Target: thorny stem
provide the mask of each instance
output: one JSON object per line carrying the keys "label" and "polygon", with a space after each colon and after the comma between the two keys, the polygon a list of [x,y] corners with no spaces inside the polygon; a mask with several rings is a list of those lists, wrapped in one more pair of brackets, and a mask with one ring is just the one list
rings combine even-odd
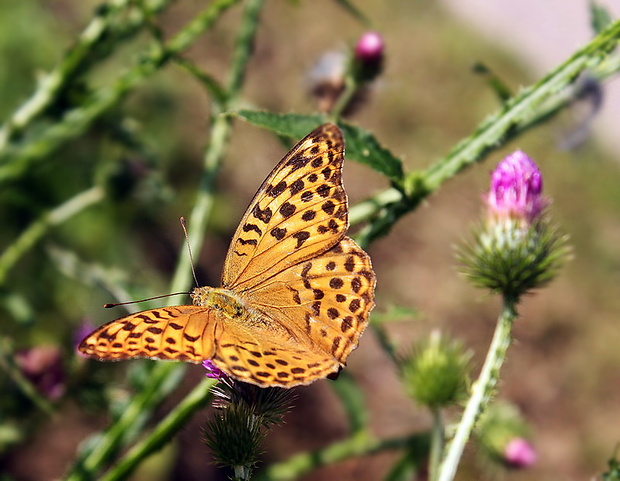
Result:
{"label": "thorny stem", "polygon": [[[616,74],[620,69],[620,62],[612,60],[607,54],[617,47],[620,34],[620,21],[616,21],[604,30],[567,60],[532,86],[522,89],[519,94],[505,102],[501,109],[480,123],[473,134],[460,142],[444,157],[422,172],[412,172],[405,177],[405,194],[392,187],[381,192],[351,208],[350,213],[351,223],[375,219],[390,208],[390,226],[403,215],[415,208],[421,200],[437,190],[440,186],[460,172],[480,161],[490,152],[499,148],[525,131],[556,114],[571,103],[574,99],[573,84],[580,74],[587,70],[594,78],[601,80]],[[357,238],[362,245],[367,245],[375,238],[387,232],[387,230],[373,230],[371,226],[358,234]]]}
{"label": "thorny stem", "polygon": [[494,335],[484,364],[477,380],[473,386],[471,395],[453,438],[448,445],[446,456],[440,468],[438,481],[452,481],[456,471],[466,443],[480,416],[484,411],[494,391],[499,379],[500,370],[506,358],[506,353],[511,341],[511,330],[513,322],[517,318],[516,305],[516,300],[505,298],[502,311],[499,316]]}

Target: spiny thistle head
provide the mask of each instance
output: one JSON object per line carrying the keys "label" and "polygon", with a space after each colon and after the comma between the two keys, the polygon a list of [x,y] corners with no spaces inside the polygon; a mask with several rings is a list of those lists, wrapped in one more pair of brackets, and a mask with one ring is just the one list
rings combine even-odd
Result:
{"label": "spiny thistle head", "polygon": [[231,467],[235,472],[235,479],[248,479],[253,468],[258,461],[261,454],[261,442],[265,435],[265,431],[273,425],[281,424],[283,416],[289,410],[293,397],[292,390],[277,388],[261,388],[252,384],[237,381],[220,370],[207,360],[204,364],[208,371],[207,376],[220,381],[211,389],[214,396],[213,406],[217,409],[214,418],[207,423],[205,430],[205,442],[212,452],[217,463]]}
{"label": "spiny thistle head", "polygon": [[490,406],[480,420],[478,425],[477,434],[482,450],[492,460],[499,463],[508,468],[521,469],[530,467],[537,461],[538,455],[534,447],[528,438],[528,428],[519,411],[513,405],[503,402],[499,402]]}
{"label": "spiny thistle head", "polygon": [[471,354],[465,350],[460,342],[442,338],[439,332],[433,332],[428,339],[420,342],[414,349],[412,354],[404,359],[401,366],[402,375],[405,387],[409,395],[420,404],[434,409],[458,403],[466,394],[469,383],[469,375]]}
{"label": "spiny thistle head", "polygon": [[475,238],[472,244],[461,247],[459,254],[464,273],[473,284],[490,289],[516,299],[529,290],[543,285],[551,280],[567,259],[569,250],[566,245],[566,238],[558,233],[557,229],[550,224],[544,211],[549,201],[542,196],[542,175],[535,163],[524,152],[518,151],[503,159],[492,174],[490,190],[485,197],[487,208],[487,219],[475,232]]}

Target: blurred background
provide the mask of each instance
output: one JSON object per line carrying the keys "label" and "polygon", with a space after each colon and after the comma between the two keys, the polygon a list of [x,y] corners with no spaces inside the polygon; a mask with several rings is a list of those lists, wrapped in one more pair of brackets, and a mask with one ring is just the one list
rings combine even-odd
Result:
{"label": "blurred background", "polygon": [[[122,315],[123,310],[103,311],[102,303],[116,301],[115,284],[138,298],[165,293],[184,239],[177,220],[191,211],[205,145],[210,102],[197,81],[177,66],[170,65],[150,77],[76,139],[0,189],[0,250],[7,252],[24,229],[41,216],[105,178],[109,195],[53,229],[17,262],[0,285],[0,348],[18,359],[24,373],[56,407],[52,416],[33,405],[12,382],[4,369],[0,373],[0,470],[7,480],[45,480],[62,478],[81,441],[105,425],[103,388],[122,398],[127,364],[96,364],[76,357],[74,347],[79,331]],[[531,131],[452,180],[369,248],[378,278],[376,314],[403,305],[417,314],[389,325],[389,333],[402,352],[436,328],[463,341],[473,352],[476,371],[484,359],[498,311],[498,299],[467,285],[457,272],[452,247],[466,237],[482,212],[482,193],[488,188],[489,172],[504,155],[520,147],[541,166],[553,218],[570,237],[575,257],[551,285],[524,300],[498,395],[518,406],[530,426],[539,461],[527,470],[504,472],[470,449],[457,479],[591,479],[604,470],[620,437],[620,356],[618,326],[620,310],[620,139],[617,134],[618,88],[614,81],[603,84],[603,108],[580,143],[567,149],[583,115],[578,107]],[[593,37],[586,0],[544,2],[508,0],[502,2],[371,0],[358,5],[387,44],[384,70],[367,101],[352,120],[372,132],[411,170],[426,167],[443,155],[499,107],[498,98],[472,66],[481,61],[514,91],[533,82]],[[271,2],[266,3],[244,90],[245,106],[277,112],[311,113],[317,108],[309,94],[308,73],[325,52],[349,49],[367,28],[335,2]],[[99,2],[67,0],[0,2],[0,119],[6,119],[35,91],[40,73],[53,69],[90,20]],[[217,285],[231,234],[259,183],[286,151],[271,134],[237,121],[219,180],[215,208],[202,250],[193,247],[200,284]],[[429,429],[431,417],[405,395],[393,365],[369,329],[349,361],[349,372],[362,387],[374,434],[385,438]],[[283,460],[295,453],[324,446],[346,435],[346,419],[328,381],[301,388],[284,427],[273,429],[265,443],[265,463]],[[207,408],[132,479],[226,479],[225,473],[214,469],[200,430],[210,412]],[[237,6],[184,54],[221,81],[226,73],[240,13]],[[302,479],[382,480],[398,455],[387,452],[323,468]],[[83,85],[84,90],[106,85],[133,62],[149,43],[144,33],[98,64]],[[386,180],[363,166],[349,161],[343,178],[352,204],[388,186]],[[175,32],[206,3],[190,0],[176,3],[155,19],[165,36]],[[40,129],[50,124],[63,106],[82,102],[77,85],[47,111]],[[203,376],[202,368],[191,365],[176,400]],[[601,3],[618,15],[618,6],[609,1]]]}

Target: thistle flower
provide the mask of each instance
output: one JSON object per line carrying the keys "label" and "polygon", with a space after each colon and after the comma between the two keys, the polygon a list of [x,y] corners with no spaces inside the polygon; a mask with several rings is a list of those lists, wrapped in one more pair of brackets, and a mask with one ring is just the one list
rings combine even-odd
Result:
{"label": "thistle flower", "polygon": [[220,380],[228,375],[220,369],[210,360],[204,360],[202,364],[206,371],[205,376],[212,379],[216,379]]}
{"label": "thistle flower", "polygon": [[542,197],[542,176],[536,164],[522,151],[516,151],[505,158],[497,167],[491,175],[491,188],[486,197],[489,215],[492,217],[492,221],[500,222],[504,220],[518,220],[526,227],[535,223],[541,219],[542,212],[548,201]]}
{"label": "thistle flower", "polygon": [[216,415],[205,426],[205,443],[212,452],[217,463],[231,468],[235,474],[234,480],[243,480],[250,479],[253,469],[257,463],[262,452],[261,443],[268,429],[273,425],[280,424],[285,413],[289,410],[293,395],[290,390],[278,388],[261,388],[252,384],[237,381],[220,370],[210,360],[202,363],[208,371],[206,375],[212,378],[217,378],[220,382],[211,389],[214,396],[213,406],[217,409]]}
{"label": "thistle flower", "polygon": [[16,363],[19,367],[26,378],[28,378],[41,394],[52,400],[58,400],[63,396],[66,390],[66,374],[62,362],[62,355],[60,349],[54,346],[37,346],[16,352]]}
{"label": "thistle flower", "polygon": [[543,182],[541,172],[533,161],[521,151],[517,151],[503,159],[492,174],[490,190],[485,197],[487,208],[487,221],[476,231],[474,244],[462,246],[459,256],[464,266],[463,272],[476,286],[485,287],[516,299],[529,290],[541,286],[552,279],[567,258],[566,238],[558,234],[557,229],[550,225],[545,214],[545,208],[550,202],[542,196]]}
{"label": "thistle flower", "polygon": [[416,347],[413,354],[405,359],[402,364],[402,375],[405,387],[410,396],[422,405],[432,408],[437,408],[455,404],[465,395],[469,383],[470,353],[465,351],[461,343],[442,338],[439,332],[435,331],[431,334],[430,338],[419,343]]}

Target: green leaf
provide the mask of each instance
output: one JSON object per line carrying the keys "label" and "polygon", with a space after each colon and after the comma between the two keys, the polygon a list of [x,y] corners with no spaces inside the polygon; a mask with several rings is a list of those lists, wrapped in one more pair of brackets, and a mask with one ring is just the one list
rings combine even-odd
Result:
{"label": "green leaf", "polygon": [[[348,124],[340,123],[339,126],[345,135],[347,158],[355,160],[370,167],[374,170],[383,174],[396,183],[401,183],[403,178],[402,162],[379,143],[373,134],[359,127]],[[255,125],[267,128],[279,135],[290,137],[297,140],[302,138],[315,128],[326,121],[325,117],[321,115],[277,114],[261,111],[241,110],[234,113],[238,116]]]}
{"label": "green leaf", "polygon": [[326,118],[321,115],[277,114],[264,111],[240,110],[233,113],[254,125],[266,128],[279,135],[289,137],[295,140],[300,140],[317,127],[326,122]]}
{"label": "green leaf", "polygon": [[590,20],[591,26],[595,35],[597,35],[605,29],[609,25],[612,23],[612,18],[608,10],[604,7],[598,4],[591,0],[590,5]]}
{"label": "green leaf", "polygon": [[387,176],[389,179],[398,184],[402,183],[404,174],[401,160],[394,155],[380,144],[373,134],[359,127],[348,124],[339,124],[345,136],[347,157],[355,160],[370,167],[374,170]]}

